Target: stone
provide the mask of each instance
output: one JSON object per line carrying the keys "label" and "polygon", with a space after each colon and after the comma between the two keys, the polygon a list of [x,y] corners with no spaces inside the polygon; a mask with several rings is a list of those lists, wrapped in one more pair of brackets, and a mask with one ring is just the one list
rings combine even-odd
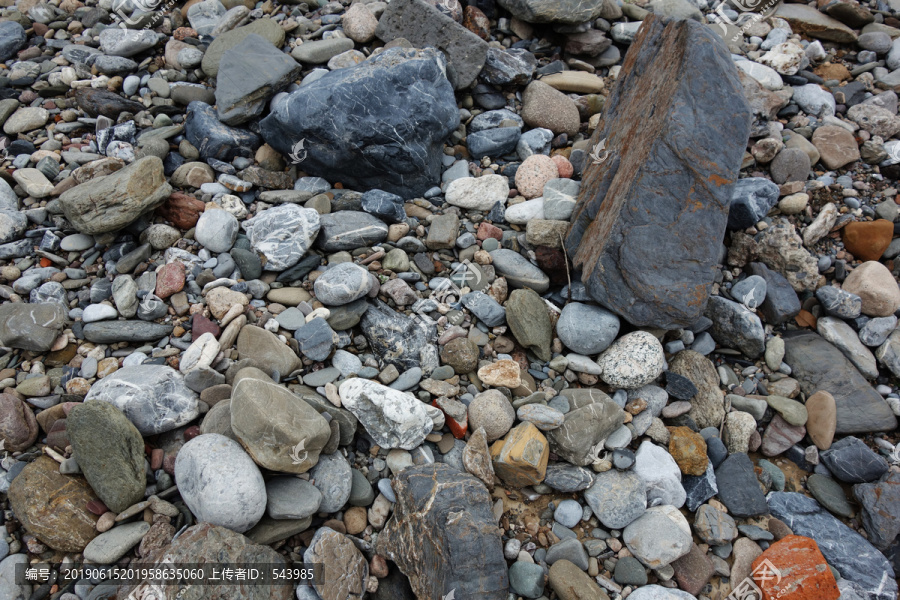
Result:
{"label": "stone", "polygon": [[254,217],[243,222],[242,227],[249,237],[252,248],[266,257],[265,270],[283,271],[292,267],[300,261],[310,248],[318,235],[321,224],[318,212],[312,209],[300,207],[294,204],[282,204],[257,213]]}
{"label": "stone", "polygon": [[145,522],[134,522],[120,525],[96,537],[85,547],[84,552],[85,559],[98,564],[114,564],[132,548],[140,542],[150,529],[150,524]]}
{"label": "stone", "polygon": [[731,543],[738,535],[738,530],[734,520],[731,516],[709,504],[704,504],[697,509],[694,521],[694,528],[700,538],[708,544],[715,546]]}
{"label": "stone", "polygon": [[773,394],[766,396],[766,400],[769,406],[785,419],[786,422],[797,427],[805,425],[808,418],[808,414],[804,405],[794,400]]}
{"label": "stone", "polygon": [[27,42],[27,36],[22,25],[15,21],[3,21],[0,27],[0,61],[6,61],[13,57]]}
{"label": "stone", "polygon": [[506,387],[510,389],[515,389],[521,385],[520,366],[514,361],[504,359],[481,367],[477,373],[478,377],[484,384],[499,387]]}
{"label": "stone", "polygon": [[368,561],[348,537],[327,527],[321,527],[313,537],[304,555],[304,561],[308,563],[324,564],[323,581],[313,584],[322,600],[361,600],[366,592],[366,580],[369,575]]}
{"label": "stone", "polygon": [[779,6],[775,16],[786,20],[795,32],[804,33],[812,37],[824,40],[844,43],[855,42],[857,38],[856,34],[848,27],[839,21],[820,12],[814,8],[802,6]]}
{"label": "stone", "polygon": [[207,210],[200,215],[195,230],[195,239],[211,252],[218,253],[229,252],[238,234],[238,221],[233,215],[224,210]]}
{"label": "stone", "polygon": [[706,453],[706,444],[702,437],[687,427],[673,427],[669,429],[670,434],[669,451],[682,473],[686,475],[701,476],[706,472],[708,459]]}
{"label": "stone", "polygon": [[60,205],[67,218],[80,233],[95,234],[115,231],[130,224],[142,215],[158,207],[168,198],[173,189],[166,181],[161,160],[154,156],[147,156],[112,174],[96,178],[65,191],[59,198]]}
{"label": "stone", "polygon": [[609,600],[608,595],[578,566],[568,560],[563,559],[557,561],[550,567],[548,583],[560,600],[587,600],[591,599],[602,600]]}
{"label": "stone", "polygon": [[0,397],[0,439],[3,443],[4,450],[8,452],[19,452],[28,449],[36,440],[39,433],[38,424],[31,409],[12,393],[2,393]]}
{"label": "stone", "polygon": [[97,401],[110,403],[124,414],[134,425],[142,435],[152,435],[172,430],[187,424],[199,415],[198,395],[186,386],[182,376],[178,371],[163,365],[142,364],[124,367],[95,383],[85,398],[85,402]]}
{"label": "stone", "polygon": [[509,285],[514,288],[530,288],[539,294],[546,292],[549,288],[549,278],[540,268],[535,266],[519,253],[508,249],[501,248],[490,252],[492,263],[498,275],[505,277]]}
{"label": "stone", "polygon": [[332,252],[346,250],[354,250],[360,247],[376,244],[385,240],[388,234],[388,226],[375,216],[360,211],[338,211],[330,214],[320,215],[321,232],[316,241],[316,246],[327,252]]}
{"label": "stone", "polygon": [[757,516],[768,513],[765,498],[757,480],[753,465],[746,453],[735,453],[726,458],[715,470],[716,481],[719,489],[718,497],[733,516],[741,518]]}
{"label": "stone", "polygon": [[624,412],[611,398],[598,389],[567,389],[560,394],[569,402],[570,410],[566,413],[563,425],[547,433],[551,450],[561,458],[576,466],[585,466],[593,463],[603,449],[605,441],[624,423]]}
{"label": "stone", "polygon": [[263,18],[254,21],[244,26],[217,35],[204,54],[201,66],[202,70],[210,77],[216,77],[224,54],[230,49],[238,45],[247,37],[254,34],[259,35],[273,44],[276,48],[280,48],[284,45],[285,37],[284,31],[274,19]]}
{"label": "stone", "polygon": [[[203,159],[213,158],[225,161],[229,161],[238,156],[248,157],[253,156],[257,148],[262,144],[258,135],[243,129],[231,127],[219,121],[217,113],[213,107],[206,103],[195,99],[188,104],[184,127],[185,138],[195,147]],[[204,57],[204,64],[210,55],[209,49]],[[253,24],[268,21],[268,19],[261,19]],[[220,40],[216,39],[213,44]]]}
{"label": "stone", "polygon": [[[462,598],[476,597],[486,600],[506,600],[509,586],[507,569],[499,530],[491,510],[491,500],[486,488],[474,476],[457,471],[444,463],[408,467],[394,479],[393,488],[398,502],[394,506],[394,515],[378,538],[375,551],[396,563],[409,578],[412,589],[417,597],[444,597],[453,590]],[[446,526],[449,519],[455,524],[451,527]]]}
{"label": "stone", "polygon": [[[117,407],[105,402],[87,402],[73,407],[66,420],[66,432],[73,448],[74,455],[82,472],[94,491],[109,509],[117,513],[143,500],[146,483],[144,460],[144,444],[140,432]],[[118,558],[108,562],[115,562]]]}
{"label": "stone", "polygon": [[219,120],[228,125],[237,125],[260,115],[271,97],[285,88],[299,75],[301,68],[297,62],[282,52],[263,37],[255,34],[250,34],[237,44],[223,53],[216,78],[216,102]]}
{"label": "stone", "polygon": [[43,198],[49,196],[54,189],[52,185],[43,173],[37,169],[24,168],[14,171],[13,178],[26,192],[30,196],[37,198]]}
{"label": "stone", "polygon": [[579,567],[582,571],[586,571],[589,567],[588,555],[584,547],[579,540],[572,538],[567,538],[552,545],[547,552],[546,559],[547,564],[552,564],[559,560],[567,560]]}
{"label": "stone", "polygon": [[664,449],[650,442],[645,440],[640,446],[635,456],[634,472],[642,479],[646,487],[647,501],[653,505],[662,504],[669,505],[679,508],[684,504],[686,497],[685,491],[681,485],[681,471],[672,456]]}
{"label": "stone", "polygon": [[856,332],[844,321],[834,317],[824,317],[817,320],[816,329],[823,338],[837,347],[857,368],[867,379],[875,379],[878,375],[876,358],[868,348],[862,344]]}
{"label": "stone", "polygon": [[835,600],[841,596],[834,577],[815,541],[809,538],[795,535],[790,535],[774,543],[753,561],[754,574],[758,569],[768,567],[776,570],[778,577],[768,578],[761,575],[755,578],[766,597],[788,594],[799,599],[812,599]]}
{"label": "stone", "polygon": [[351,466],[340,452],[335,452],[331,454],[321,454],[319,461],[310,473],[311,480],[322,495],[322,500],[319,507],[319,512],[334,513],[342,509],[349,499],[352,487]]}
{"label": "stone", "polygon": [[584,468],[564,463],[556,463],[554,464],[549,464],[546,473],[543,483],[553,489],[563,492],[571,492],[583,490],[591,486],[594,480],[591,472]]}
{"label": "stone", "polygon": [[362,5],[355,8],[351,5],[342,17],[343,30],[349,38],[358,43],[366,43],[371,41],[375,36],[375,32],[378,24],[378,20],[369,8]]}
{"label": "stone", "polygon": [[773,417],[762,438],[761,447],[761,451],[765,456],[774,457],[786,451],[794,445],[801,441],[806,434],[806,429],[803,425],[797,426],[789,423],[778,414]]}
{"label": "stone", "polygon": [[885,218],[869,222],[852,222],[847,224],[842,231],[842,239],[846,250],[862,261],[878,261],[889,246],[893,236],[893,223]]}
{"label": "stone", "polygon": [[840,484],[830,477],[814,473],[810,475],[807,481],[807,487],[814,498],[823,506],[836,515],[851,518],[855,513]]}
{"label": "stone", "polygon": [[486,434],[484,428],[477,428],[471,435],[462,454],[462,462],[466,472],[470,473],[475,476],[484,483],[488,490],[493,490],[494,486],[494,471],[490,455]]}
{"label": "stone", "polygon": [[532,423],[524,422],[512,429],[504,440],[499,440],[491,446],[491,457],[494,471],[498,477],[508,485],[514,487],[521,487],[540,484],[544,478],[549,457],[549,445],[546,438]]}
{"label": "stone", "polygon": [[630,597],[634,600],[691,600],[695,597],[687,592],[674,588],[669,588],[655,585],[644,586],[634,590]]}
{"label": "stone", "polygon": [[139,30],[112,28],[102,30],[100,37],[100,48],[106,55],[129,57],[151,48],[164,38],[161,35],[151,30]]}
{"label": "stone", "polygon": [[564,178],[552,179],[545,184],[542,192],[544,200],[544,215],[546,219],[568,221],[574,211],[577,202],[577,198],[580,188],[580,182]]}
{"label": "stone", "polygon": [[546,305],[540,297],[534,290],[526,288],[512,291],[506,304],[506,319],[512,333],[522,346],[529,349],[542,361],[547,361],[551,358],[552,326]]}
{"label": "stone", "polygon": [[179,451],[175,463],[175,477],[182,497],[192,512],[199,520],[231,529],[239,533],[247,531],[259,521],[266,509],[266,497],[265,486],[261,473],[250,457],[237,442],[219,434],[210,433],[198,436],[187,442]]}
{"label": "stone", "polygon": [[816,129],[812,137],[812,142],[820,154],[822,163],[829,169],[838,169],[860,159],[859,149],[852,133],[842,127],[832,126],[824,126]]}
{"label": "stone", "polygon": [[[134,320],[107,321],[90,323],[83,327],[83,335],[88,341],[100,344],[109,344],[123,342],[155,342],[172,333],[173,326]],[[135,301],[135,311],[138,303]]]}
{"label": "stone", "polygon": [[822,461],[836,479],[850,483],[865,483],[874,481],[886,473],[889,468],[887,461],[873,451],[861,440],[851,435],[833,444],[830,449],[822,452],[820,456]]}
{"label": "stone", "polygon": [[690,528],[686,520],[675,507],[664,505],[649,507],[644,514],[630,524],[624,529],[622,538],[631,553],[646,566],[652,568],[659,568],[669,564],[690,552],[692,542]]}
{"label": "stone", "polygon": [[314,288],[316,297],[322,304],[340,306],[354,301],[366,295],[371,284],[367,270],[353,263],[341,263],[327,270],[316,279]]}
{"label": "stone", "polygon": [[816,298],[825,310],[826,314],[845,319],[853,319],[857,317],[861,314],[861,297],[833,286],[823,286],[816,291]]}
{"label": "stone", "polygon": [[818,391],[807,398],[806,406],[808,417],[806,428],[811,440],[821,450],[826,450],[830,448],[835,433],[837,417],[836,402],[833,396],[828,391]]}
{"label": "stone", "polygon": [[[553,179],[558,178],[559,172],[555,162],[548,156],[541,154],[533,154],[524,160],[516,172],[515,179],[516,188],[522,196],[528,199],[532,199],[540,197],[546,183]],[[507,217],[512,217],[517,206],[528,206],[527,202],[507,209]],[[533,205],[540,206],[541,210],[534,218],[542,218],[542,211],[543,203]],[[526,222],[522,219],[511,221],[507,218],[509,222]]]}
{"label": "stone", "polygon": [[718,379],[713,363],[703,355],[690,350],[684,350],[675,355],[669,365],[669,372],[685,377],[696,387],[697,392],[691,400],[691,409],[688,414],[701,428],[710,427],[719,427],[725,414],[722,392],[719,388]]}
{"label": "stone", "polygon": [[362,209],[366,212],[372,214],[389,223],[396,223],[405,222],[406,218],[406,214],[403,208],[403,199],[399,196],[380,190],[374,189],[363,193],[361,201]]}
{"label": "stone", "polygon": [[867,597],[879,600],[887,600],[898,592],[892,567],[881,553],[861,536],[828,513],[813,499],[798,493],[780,492],[771,492],[767,497],[770,513],[782,521],[797,535],[812,538],[830,566],[837,570],[844,579],[855,583],[865,590]]}
{"label": "stone", "polygon": [[376,301],[363,315],[360,321],[360,326],[372,350],[387,364],[392,364],[402,371],[418,367],[429,371],[438,366],[438,353],[434,343],[437,337],[436,327],[433,323],[429,324],[425,319],[411,318],[396,312],[380,301]]}
{"label": "stone", "polygon": [[721,345],[738,349],[744,354],[752,358],[759,358],[765,352],[765,331],[759,317],[745,306],[718,296],[710,297],[706,312],[706,316],[712,320],[711,335]]}
{"label": "stone", "polygon": [[498,201],[504,205],[509,194],[508,178],[494,174],[477,177],[463,177],[450,182],[445,192],[445,199],[449,204],[471,210],[489,211]]}
{"label": "stone", "polygon": [[497,86],[526,85],[531,81],[537,62],[535,55],[523,48],[515,48],[507,50],[490,47],[487,51],[483,68],[480,74],[484,81]]}
{"label": "stone", "polygon": [[[744,99],[737,73],[724,46],[701,24],[689,20],[665,27],[652,15],[644,21],[642,34],[632,45],[623,70],[604,108],[605,118],[592,137],[592,145],[606,139],[606,150],[613,159],[586,166],[580,198],[565,245],[575,267],[582,269],[582,280],[595,300],[635,324],[672,328],[693,324],[702,313],[711,287],[728,216],[728,208],[749,131],[750,110]],[[680,111],[700,105],[707,106],[701,129],[692,126],[686,135],[701,142],[685,145],[666,142],[667,136],[676,134]],[[655,111],[653,125],[631,113],[664,89],[666,106]],[[681,159],[681,147],[702,147],[717,158],[698,173],[695,157]],[[655,173],[654,160],[666,165],[666,181],[640,175],[644,170]],[[666,73],[673,79],[663,84],[638,75],[651,72]],[[673,180],[670,165],[680,161],[691,164]],[[690,235],[690,243],[681,243],[676,231]],[[651,227],[643,216],[633,222],[637,215],[654,215]],[[703,89],[710,95],[700,100],[696,91]],[[659,201],[669,207],[664,211],[654,208]],[[616,174],[628,172],[627,181]],[[642,136],[636,145],[634,135]]]}
{"label": "stone", "polygon": [[581,0],[566,0],[552,4],[543,3],[536,0],[501,0],[500,5],[520,20],[529,23],[548,23],[577,24],[591,21],[600,16],[603,6]]}
{"label": "stone", "polygon": [[49,113],[46,109],[38,107],[24,107],[19,109],[8,118],[3,126],[4,132],[8,134],[17,134],[31,131],[45,125],[49,117]]}
{"label": "stone", "polygon": [[543,569],[540,565],[523,561],[516,561],[509,569],[509,580],[510,590],[515,594],[529,598],[538,598],[543,595],[544,587],[544,574]]}
{"label": "stone", "polygon": [[[307,173],[363,189],[376,188],[408,198],[424,193],[439,180],[442,141],[460,122],[451,87],[445,76],[442,56],[434,50],[416,50],[397,47],[385,51],[358,65],[330,72],[293,92],[274,106],[271,114],[260,122],[260,130],[266,141],[284,155],[290,154],[293,145],[305,139],[307,152],[303,167]],[[314,117],[326,107],[341,118],[323,120]],[[404,140],[386,134],[397,131],[416,132]],[[370,145],[372,139],[385,139],[384,144]],[[358,108],[365,107],[365,116]]]}
{"label": "stone", "polygon": [[867,533],[869,541],[878,549],[886,551],[900,532],[900,502],[900,476],[895,472],[887,472],[878,482],[860,484],[853,486],[853,493],[861,508],[860,517]]}
{"label": "stone", "polygon": [[535,128],[544,128],[556,134],[574,135],[580,127],[580,119],[577,107],[573,101],[563,93],[540,81],[533,81],[525,88],[522,99],[523,103],[521,115],[526,124]]}
{"label": "stone", "polygon": [[240,356],[246,358],[252,358],[257,362],[257,366],[271,376],[272,372],[277,371],[281,374],[288,375],[302,366],[302,360],[285,344],[281,342],[275,334],[258,327],[246,326],[241,329],[237,339],[237,349]]}
{"label": "stone", "polygon": [[655,380],[662,372],[664,368],[664,357],[662,345],[652,334],[642,331],[635,331],[619,338],[599,357],[597,362],[601,369],[601,379],[608,384],[617,388],[632,389],[638,388]]}
{"label": "stone", "polygon": [[[596,474],[594,484],[584,492],[584,498],[603,526],[609,529],[622,529],[644,514],[647,507],[647,498],[644,481],[635,472],[611,470]],[[551,471],[548,469],[548,478]]]}
{"label": "stone", "polygon": [[441,351],[441,361],[453,367],[455,373],[464,374],[474,371],[477,367],[479,351],[477,345],[472,341],[466,338],[455,338],[446,344]]}
{"label": "stone", "polygon": [[842,353],[816,333],[805,331],[785,333],[785,362],[791,367],[793,377],[799,381],[802,390],[808,397],[819,391],[826,391],[834,397],[836,408],[836,421],[835,432],[839,434],[862,433],[874,431],[886,431],[896,427],[896,418],[889,406]]}
{"label": "stone", "polygon": [[58,337],[66,320],[66,312],[57,302],[29,303],[5,303],[0,306],[0,343],[4,346],[37,352],[44,352],[49,351]]}
{"label": "stone", "polygon": [[[16,582],[16,573],[23,569],[27,569],[29,564],[27,554],[21,553],[9,555],[4,550],[2,559],[0,559],[0,593],[5,598],[12,600],[27,600],[33,592],[30,583],[24,583],[20,584]],[[6,21],[2,23],[18,24],[12,21]],[[2,38],[0,38],[0,45],[4,44]],[[540,575],[543,577],[543,570]],[[24,32],[22,37],[24,41]]]}
{"label": "stone", "polygon": [[120,95],[104,89],[83,88],[76,91],[75,96],[76,104],[91,116],[96,117],[100,115],[106,116],[115,120],[121,112],[137,113],[144,109],[142,104],[126,99]]}
{"label": "stone", "polygon": [[433,423],[422,403],[412,396],[385,386],[373,381],[355,378],[341,385],[339,390],[343,406],[357,417],[376,442],[383,448],[399,448],[411,450],[422,444],[426,435],[433,429]]}
{"label": "stone", "polygon": [[551,407],[538,404],[533,404],[520,407],[515,414],[520,421],[526,421],[531,423],[543,431],[547,431],[555,429],[562,425],[565,419],[564,414],[557,410]]}
{"label": "stone", "polygon": [[793,225],[784,221],[780,221],[759,234],[755,240],[754,249],[757,258],[769,268],[785,277],[796,292],[811,291],[816,287],[819,276],[817,260],[803,246],[803,241],[796,232]]}
{"label": "stone", "polygon": [[752,275],[735,284],[730,291],[731,296],[736,300],[751,310],[757,309],[764,300],[767,292],[767,284],[765,279],[760,276]]}
{"label": "stone", "polygon": [[861,298],[861,309],[863,314],[873,317],[886,317],[891,315],[900,308],[900,288],[888,269],[882,264],[872,259],[855,268],[843,283],[843,289],[850,293],[855,294]]}
{"label": "stone", "polygon": [[231,428],[244,448],[257,464],[269,470],[292,473],[304,473],[315,465],[331,434],[328,422],[315,410],[304,401],[286,389],[274,383],[260,370],[250,367],[238,372],[232,384],[231,409]]}
{"label": "stone", "polygon": [[563,309],[556,325],[556,333],[565,346],[580,354],[587,355],[597,354],[608,348],[618,335],[620,324],[617,316],[603,308],[576,302],[570,302]]}

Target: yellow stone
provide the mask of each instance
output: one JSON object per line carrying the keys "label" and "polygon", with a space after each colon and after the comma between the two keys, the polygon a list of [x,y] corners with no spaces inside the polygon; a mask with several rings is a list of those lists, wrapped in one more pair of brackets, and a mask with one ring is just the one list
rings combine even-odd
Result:
{"label": "yellow stone", "polygon": [[512,429],[505,439],[496,441],[491,448],[491,456],[495,473],[506,483],[515,487],[522,487],[541,483],[545,477],[549,456],[549,446],[547,440],[537,427],[529,422],[524,422]]}

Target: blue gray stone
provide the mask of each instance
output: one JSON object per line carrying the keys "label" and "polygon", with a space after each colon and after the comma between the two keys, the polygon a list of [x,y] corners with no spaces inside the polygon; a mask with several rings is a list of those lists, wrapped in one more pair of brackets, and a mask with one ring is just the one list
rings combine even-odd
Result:
{"label": "blue gray stone", "polygon": [[615,339],[619,331],[620,324],[619,319],[615,314],[603,308],[575,302],[571,302],[564,307],[557,322],[556,329],[557,335],[564,345],[579,354],[588,355],[598,354],[607,348]]}
{"label": "blue gray stone", "polygon": [[770,210],[777,204],[780,196],[778,185],[766,178],[752,177],[738,180],[734,185],[732,193],[728,219],[728,228],[734,230],[746,229],[754,226],[765,217]]}

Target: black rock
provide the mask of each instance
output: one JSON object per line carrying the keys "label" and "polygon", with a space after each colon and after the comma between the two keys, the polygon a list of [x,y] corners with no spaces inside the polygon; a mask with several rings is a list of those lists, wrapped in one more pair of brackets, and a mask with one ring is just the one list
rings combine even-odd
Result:
{"label": "black rock", "polygon": [[446,77],[443,55],[434,49],[417,50],[397,47],[385,51],[355,66],[329,72],[318,80],[303,86],[276,104],[272,113],[260,122],[260,131],[267,142],[287,157],[294,146],[305,139],[306,154],[302,167],[307,173],[359,189],[379,188],[407,198],[419,196],[439,182],[443,142],[459,125],[459,115],[452,87]]}
{"label": "black rock", "polygon": [[200,156],[205,159],[210,157],[225,161],[230,161],[239,156],[250,158],[254,156],[256,149],[262,144],[259,136],[246,130],[230,127],[219,121],[215,109],[210,105],[197,101],[193,101],[188,105],[185,123],[185,136],[192,145],[200,152]]}
{"label": "black rock", "polygon": [[772,492],[766,497],[771,514],[786,524],[795,534],[813,538],[830,566],[836,569],[842,577],[859,585],[866,591],[868,600],[896,600],[898,590],[894,571],[887,559],[871,544],[828,512],[815,500],[799,493]]}
{"label": "black rock", "polygon": [[707,463],[706,473],[700,476],[692,476],[686,475],[682,477],[682,486],[686,493],[686,500],[685,504],[690,511],[694,512],[704,503],[718,493],[718,488],[713,465],[711,461]]}
{"label": "black rock", "polygon": [[706,439],[707,449],[707,455],[714,468],[719,466],[727,457],[728,453],[725,445],[720,438],[714,436]]}
{"label": "black rock", "polygon": [[405,469],[394,479],[393,486],[397,499],[393,514],[377,541],[376,552],[394,561],[409,578],[412,589],[418,598],[445,598],[454,596],[484,600],[506,600],[509,588],[507,568],[499,529],[493,515],[491,498],[483,484],[473,476],[459,471],[448,465],[439,463],[414,466]]}
{"label": "black rock", "polygon": [[755,473],[753,465],[747,454],[743,453],[736,453],[731,455],[715,469],[715,478],[719,489],[718,497],[733,516],[741,518],[751,517],[766,514],[768,510],[765,497],[761,489]]}
{"label": "black rock", "polygon": [[245,280],[250,280],[257,279],[262,274],[262,267],[260,257],[254,252],[239,248],[232,248],[230,254]]}
{"label": "black rock", "polygon": [[332,252],[344,250],[354,250],[384,241],[388,234],[388,227],[383,221],[376,217],[363,212],[351,211],[338,211],[320,216],[320,231],[315,243],[318,248],[327,252]]}
{"label": "black rock", "polygon": [[18,22],[12,21],[4,21],[0,23],[0,61],[6,61],[13,57],[26,43],[27,37],[24,28]]}
{"label": "black rock", "polygon": [[89,341],[100,344],[108,344],[120,342],[142,342],[157,341],[173,332],[173,326],[141,321],[130,320],[132,321],[103,321],[89,323],[83,327],[84,337]]}
{"label": "black rock", "polygon": [[491,86],[484,84],[477,84],[472,93],[474,101],[482,108],[486,110],[493,110],[502,108],[506,106],[506,99],[504,95]]}
{"label": "black rock", "polygon": [[867,533],[869,541],[879,549],[886,550],[894,541],[900,532],[900,473],[890,472],[884,475],[881,480],[876,483],[866,483],[853,486],[853,493],[862,508],[860,516]]}
{"label": "black rock", "polygon": [[515,49],[505,50],[493,47],[488,49],[484,66],[480,75],[483,80],[490,84],[502,86],[511,85],[527,85],[531,80],[538,61],[532,53],[524,49]]}
{"label": "black rock", "polygon": [[872,387],[841,351],[816,333],[808,331],[792,331],[784,334],[785,348],[785,362],[792,368],[792,376],[799,381],[803,392],[807,397],[820,390],[828,391],[836,399],[837,421],[836,434],[862,433],[894,430],[897,426],[897,419],[890,407]]}
{"label": "black rock", "polygon": [[377,189],[373,189],[362,194],[362,201],[361,206],[363,211],[376,216],[385,221],[392,224],[406,221],[403,198],[397,195]]}
{"label": "black rock", "polygon": [[605,140],[606,161],[588,163],[565,246],[576,270],[582,268],[582,279],[596,301],[635,324],[671,329],[692,325],[703,313],[715,276],[728,216],[728,208],[750,131],[751,113],[729,51],[721,39],[706,26],[691,20],[663,20],[649,15],[624,59],[624,66],[605,105],[604,118],[590,139],[593,147]]}
{"label": "black rock", "polygon": [[375,354],[386,364],[391,364],[402,370],[418,367],[428,370],[438,367],[438,352],[435,343],[437,336],[436,325],[423,318],[406,316],[393,310],[381,301],[376,301],[363,315],[360,321],[361,328]]}
{"label": "black rock", "polygon": [[146,109],[142,104],[129,100],[113,92],[101,89],[83,88],[75,91],[75,99],[78,106],[92,117],[103,115],[116,121],[122,112],[137,113]]}
{"label": "black rock", "polygon": [[466,139],[467,147],[471,156],[476,159],[480,159],[484,157],[499,157],[514,151],[521,135],[519,129],[515,127],[498,127],[468,134]]}
{"label": "black rock", "polygon": [[[307,274],[320,265],[322,258],[317,254],[309,254],[298,263],[292,267],[280,273],[276,279],[279,282],[290,282],[302,279]],[[321,216],[320,223],[321,225]]]}
{"label": "black rock", "polygon": [[754,262],[750,264],[750,274],[760,276],[766,280],[767,286],[766,296],[759,308],[769,324],[777,325],[787,322],[798,314],[801,309],[801,304],[799,298],[791,285],[784,276],[770,269],[763,263]]}
{"label": "black rock", "polygon": [[741,230],[753,227],[766,216],[778,201],[780,196],[779,186],[768,179],[758,177],[739,179],[735,184],[732,193],[728,219],[728,228],[734,230]]}
{"label": "black rock", "polygon": [[878,480],[888,471],[889,465],[885,459],[873,451],[861,440],[851,435],[833,444],[829,450],[821,452],[820,456],[823,462],[837,479],[849,483],[866,483]]}
{"label": "black rock", "polygon": [[390,563],[387,577],[379,579],[379,583],[378,588],[372,596],[373,600],[417,600],[410,586],[409,580],[399,569],[395,564]]}
{"label": "black rock", "polygon": [[695,396],[698,392],[697,388],[690,379],[671,371],[666,371],[666,390],[669,395],[681,400],[689,400]]}

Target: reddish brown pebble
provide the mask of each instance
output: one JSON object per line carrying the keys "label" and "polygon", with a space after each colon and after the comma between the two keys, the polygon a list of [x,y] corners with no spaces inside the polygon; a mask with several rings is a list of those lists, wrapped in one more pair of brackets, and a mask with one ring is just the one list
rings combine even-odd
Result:
{"label": "reddish brown pebble", "polygon": [[90,512],[95,515],[100,516],[109,511],[108,507],[99,499],[95,499],[88,502],[85,508]]}
{"label": "reddish brown pebble", "polygon": [[163,470],[168,474],[174,476],[174,471],[176,456],[174,455],[166,455],[163,462]]}
{"label": "reddish brown pebble", "polygon": [[188,428],[184,431],[183,435],[185,442],[187,442],[201,434],[199,426],[193,426]]}
{"label": "reddish brown pebble", "polygon": [[378,578],[385,578],[389,573],[387,562],[383,556],[379,555],[375,555],[372,559],[370,565],[370,574]]}
{"label": "reddish brown pebble", "polygon": [[161,449],[154,449],[151,453],[150,465],[152,470],[156,471],[162,467],[165,455],[164,451]]}

